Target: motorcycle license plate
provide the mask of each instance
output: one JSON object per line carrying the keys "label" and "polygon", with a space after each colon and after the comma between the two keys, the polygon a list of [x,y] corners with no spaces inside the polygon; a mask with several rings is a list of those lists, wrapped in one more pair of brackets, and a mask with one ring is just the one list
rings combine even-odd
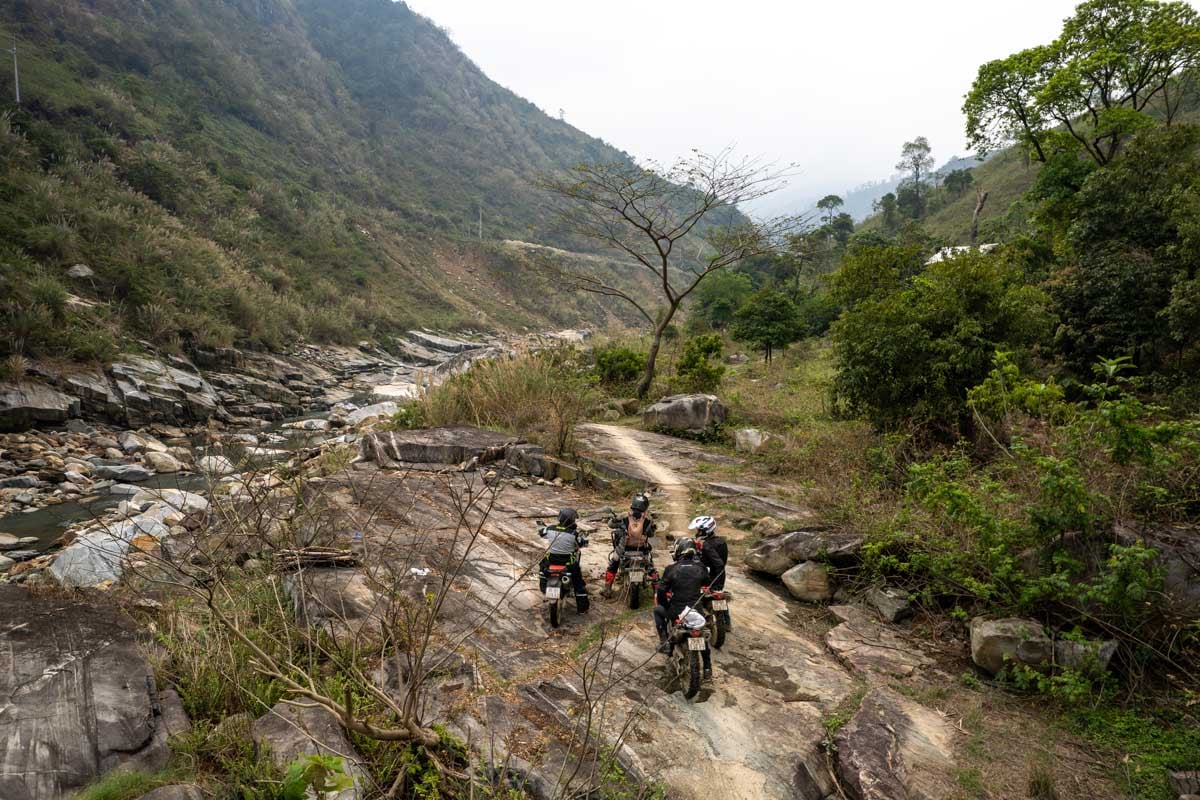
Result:
{"label": "motorcycle license plate", "polygon": [[705,640],[701,637],[688,637],[688,649],[694,651],[703,651],[705,648]]}
{"label": "motorcycle license plate", "polygon": [[714,600],[712,603],[713,610],[718,611],[725,611],[729,609],[728,601],[724,600]]}
{"label": "motorcycle license plate", "polygon": [[554,600],[559,599],[561,592],[560,587],[547,587],[546,592],[546,598]]}
{"label": "motorcycle license plate", "polygon": [[639,583],[643,582],[644,578],[644,573],[639,570],[629,572],[629,581],[632,583]]}

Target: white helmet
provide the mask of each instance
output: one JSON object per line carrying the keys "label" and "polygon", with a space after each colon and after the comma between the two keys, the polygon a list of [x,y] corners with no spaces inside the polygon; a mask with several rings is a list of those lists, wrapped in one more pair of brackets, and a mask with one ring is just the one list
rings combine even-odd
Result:
{"label": "white helmet", "polygon": [[689,525],[689,530],[698,530],[700,538],[708,538],[715,534],[716,530],[716,521],[710,516],[709,515],[698,516],[691,521]]}

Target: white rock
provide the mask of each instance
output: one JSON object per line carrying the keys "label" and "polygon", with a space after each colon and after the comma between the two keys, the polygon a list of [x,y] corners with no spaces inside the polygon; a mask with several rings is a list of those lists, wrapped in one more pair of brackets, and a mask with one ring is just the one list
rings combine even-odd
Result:
{"label": "white rock", "polygon": [[94,276],[94,271],[88,266],[86,264],[78,263],[69,268],[66,272],[66,275],[71,278],[80,279]]}
{"label": "white rock", "polygon": [[209,506],[208,500],[201,495],[176,489],[163,488],[161,489],[144,489],[132,497],[130,502],[137,504],[160,504],[175,510],[184,515],[206,511]]}
{"label": "white rock", "polygon": [[304,431],[326,431],[330,426],[328,419],[316,418],[311,418],[283,424],[282,428]]}
{"label": "white rock", "polygon": [[173,473],[181,470],[182,466],[175,457],[165,452],[148,452],[145,457],[146,464],[152,468],[155,472],[162,473]]}
{"label": "white rock", "polygon": [[0,556],[0,574],[7,573],[16,562],[12,559],[4,556]]}
{"label": "white rock", "polygon": [[768,433],[757,429],[738,429],[735,434],[735,449],[740,452],[748,452],[753,453],[758,452],[771,437]]}
{"label": "white rock", "polygon": [[228,458],[218,455],[210,455],[202,457],[198,460],[197,465],[200,472],[210,475],[217,476],[229,475],[236,471],[236,467]]}
{"label": "white rock", "polygon": [[397,413],[399,406],[394,402],[389,401],[366,406],[350,413],[346,419],[348,425],[357,425],[372,417],[390,417]]}
{"label": "white rock", "polygon": [[126,495],[131,496],[137,494],[141,489],[140,487],[130,484],[117,483],[112,485],[109,490],[110,494],[115,495]]}
{"label": "white rock", "polygon": [[816,603],[827,601],[833,597],[835,589],[825,565],[811,561],[806,561],[798,564],[782,574],[781,579],[792,596],[803,601]]}

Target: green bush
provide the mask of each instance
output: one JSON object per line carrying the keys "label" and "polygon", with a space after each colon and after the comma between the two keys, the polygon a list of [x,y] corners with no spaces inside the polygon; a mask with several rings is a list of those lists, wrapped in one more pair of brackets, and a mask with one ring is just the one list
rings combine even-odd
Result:
{"label": "green bush", "polygon": [[627,387],[642,376],[646,367],[647,355],[629,347],[617,345],[610,345],[596,350],[594,372],[600,383],[606,387],[615,388]]}
{"label": "green bush", "polygon": [[720,334],[707,334],[690,339],[686,341],[676,367],[676,374],[672,382],[674,389],[684,392],[711,392],[717,389],[724,374],[725,368],[720,362],[722,343]]}
{"label": "green bush", "polygon": [[1025,283],[1022,272],[1000,254],[966,254],[930,265],[908,283],[899,279],[904,263],[892,265],[896,281],[870,290],[863,288],[845,296],[861,297],[832,326],[837,372],[834,384],[835,397],[845,411],[866,416],[880,429],[892,429],[908,423],[952,434],[968,427],[967,391],[988,377],[994,353],[1000,349],[1028,351],[1047,337],[1051,323],[1046,295]]}

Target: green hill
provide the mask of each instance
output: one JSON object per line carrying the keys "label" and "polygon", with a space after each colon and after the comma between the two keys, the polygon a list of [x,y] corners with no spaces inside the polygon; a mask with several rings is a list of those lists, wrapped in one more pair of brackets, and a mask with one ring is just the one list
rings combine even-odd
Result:
{"label": "green hill", "polygon": [[[294,336],[346,340],[413,325],[508,327],[605,319],[611,312],[590,297],[564,297],[530,270],[521,251],[499,245],[507,238],[572,247],[549,229],[531,178],[578,162],[628,159],[626,154],[557,120],[487,78],[433,22],[390,0],[163,0],[150,3],[16,0],[8,5],[2,34],[20,37],[22,107],[14,107],[11,82],[4,80],[0,131],[0,327],[10,332],[0,351],[91,356],[114,339],[136,334],[162,344],[279,344]],[[73,280],[66,271],[81,262],[95,275]],[[482,210],[483,242],[475,241]],[[67,303],[66,290],[86,301]]]}

